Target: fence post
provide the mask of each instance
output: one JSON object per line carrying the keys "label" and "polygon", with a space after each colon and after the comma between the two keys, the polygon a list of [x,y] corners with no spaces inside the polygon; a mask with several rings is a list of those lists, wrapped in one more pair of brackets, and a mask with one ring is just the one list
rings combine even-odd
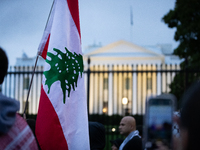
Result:
{"label": "fence post", "polygon": [[87,105],[88,117],[89,115],[89,103],[90,91],[89,93],[90,89],[90,59],[88,56],[88,62],[87,60],[88,64],[87,77]]}

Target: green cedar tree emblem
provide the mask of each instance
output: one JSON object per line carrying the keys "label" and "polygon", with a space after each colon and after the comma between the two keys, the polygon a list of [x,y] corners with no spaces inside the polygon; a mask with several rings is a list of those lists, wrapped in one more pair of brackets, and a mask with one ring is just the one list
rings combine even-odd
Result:
{"label": "green cedar tree emblem", "polygon": [[49,86],[48,87],[48,95],[52,84],[56,81],[60,81],[61,87],[63,94],[63,103],[65,103],[66,93],[66,89],[68,92],[68,98],[70,95],[71,89],[72,87],[75,92],[75,85],[77,88],[77,83],[79,75],[80,74],[82,78],[83,68],[83,60],[82,55],[79,54],[79,55],[74,52],[74,54],[72,53],[65,47],[66,53],[64,53],[58,49],[54,48],[53,49],[53,50],[58,53],[55,55],[49,52],[47,52],[47,56],[50,57],[50,60],[45,59],[47,60],[45,61],[51,66],[50,70],[44,72],[44,74],[46,78],[45,85]]}

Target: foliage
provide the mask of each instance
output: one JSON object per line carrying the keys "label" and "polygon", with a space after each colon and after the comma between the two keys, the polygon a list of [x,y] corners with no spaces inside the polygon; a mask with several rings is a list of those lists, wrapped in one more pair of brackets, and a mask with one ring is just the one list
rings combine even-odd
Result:
{"label": "foliage", "polygon": [[89,121],[99,122],[105,125],[119,125],[120,119],[121,121],[122,116],[118,115],[114,115],[110,116],[103,114],[102,115],[96,114],[91,114],[93,115],[89,115]]}
{"label": "foliage", "polygon": [[178,73],[175,77],[173,81],[170,86],[171,90],[171,94],[172,93],[178,98],[176,99],[180,99],[185,90],[197,79],[199,79],[199,74],[195,74],[190,70],[199,70],[200,66],[200,1],[198,0],[176,0],[175,6],[174,10],[171,10],[162,18],[169,28],[176,28],[176,33],[175,31],[174,39],[179,42],[179,43],[178,47],[174,50],[174,54],[178,56],[182,59],[184,59],[184,60],[181,64],[181,69],[185,71],[185,73]]}
{"label": "foliage", "polygon": [[[119,115],[113,115],[111,116],[103,114],[91,114],[91,116],[90,114],[88,118],[89,120],[90,121],[99,122],[105,125],[114,125],[118,126],[123,116]],[[137,125],[143,125],[143,115],[132,115],[136,120],[137,121]],[[32,114],[26,114],[26,118],[29,119],[35,119],[35,121],[37,117],[37,113],[36,115]],[[22,117],[22,114],[21,115]]]}
{"label": "foliage", "polygon": [[[89,121],[96,121],[101,123],[105,125],[114,125],[118,126],[120,122],[123,117],[122,115],[118,115],[116,114],[111,116],[103,114],[102,115],[98,114],[91,114],[93,115],[89,115]],[[143,125],[143,115],[132,115],[136,120],[137,121],[137,125]]]}

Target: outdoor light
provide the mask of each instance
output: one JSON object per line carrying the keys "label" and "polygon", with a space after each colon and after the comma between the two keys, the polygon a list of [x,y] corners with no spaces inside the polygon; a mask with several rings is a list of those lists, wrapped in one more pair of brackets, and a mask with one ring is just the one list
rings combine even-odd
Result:
{"label": "outdoor light", "polygon": [[128,105],[128,98],[124,97],[123,99],[122,97],[122,104],[126,105],[127,103]]}
{"label": "outdoor light", "polygon": [[117,130],[114,128],[112,128],[112,132],[115,132]]}
{"label": "outdoor light", "polygon": [[103,108],[102,112],[103,110],[103,113],[106,113],[107,112],[107,108]]}

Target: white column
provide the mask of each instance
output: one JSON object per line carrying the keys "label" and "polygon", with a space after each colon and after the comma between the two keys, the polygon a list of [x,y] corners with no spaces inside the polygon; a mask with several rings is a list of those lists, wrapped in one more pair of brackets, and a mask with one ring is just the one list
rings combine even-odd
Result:
{"label": "white column", "polygon": [[[117,73],[114,73],[113,76],[113,114],[117,114],[118,112],[118,104],[119,106],[118,101],[118,82]],[[117,70],[115,65],[113,69],[113,70]]]}
{"label": "white column", "polygon": [[[133,73],[132,76],[133,79],[132,82],[133,87],[132,85],[132,92],[133,94],[132,97],[133,95],[132,100],[133,100],[132,103],[132,112],[133,114],[137,114],[137,78],[136,73]],[[133,71],[137,70],[136,69],[136,66],[133,66]]]}
{"label": "white column", "polygon": [[[108,80],[109,84],[108,85],[108,91],[109,89],[108,95],[109,93],[108,100],[108,115],[112,115],[113,113],[113,104],[112,106],[113,102],[113,91],[112,93],[113,89],[113,73],[109,73]],[[110,72],[112,70],[112,66],[110,65],[108,69]]]}
{"label": "white column", "polygon": [[[90,92],[89,97],[89,101],[90,99],[89,104],[89,114],[93,114],[94,112],[94,100],[95,102],[94,95],[94,91],[95,93],[94,88],[95,88],[94,85],[95,85],[94,80],[94,74],[90,74],[90,89],[88,90],[90,90],[89,94]],[[94,70],[94,68],[93,66],[91,70]]]}
{"label": "white column", "polygon": [[[103,100],[104,102],[103,97],[104,93],[103,92],[103,82],[104,78],[103,80],[103,74],[101,73],[99,74],[98,75],[99,79],[98,80],[99,83],[98,88],[99,86],[98,95],[98,103],[97,101],[98,109],[98,114],[102,114],[103,113],[102,109],[103,111]],[[101,70],[99,71],[103,71],[103,67],[104,68],[101,64],[100,68],[97,68]]]}
{"label": "white column", "polygon": [[[157,95],[160,95],[161,93],[161,73],[159,71],[157,74]],[[161,70],[160,64],[159,66],[158,64],[157,70]]]}

